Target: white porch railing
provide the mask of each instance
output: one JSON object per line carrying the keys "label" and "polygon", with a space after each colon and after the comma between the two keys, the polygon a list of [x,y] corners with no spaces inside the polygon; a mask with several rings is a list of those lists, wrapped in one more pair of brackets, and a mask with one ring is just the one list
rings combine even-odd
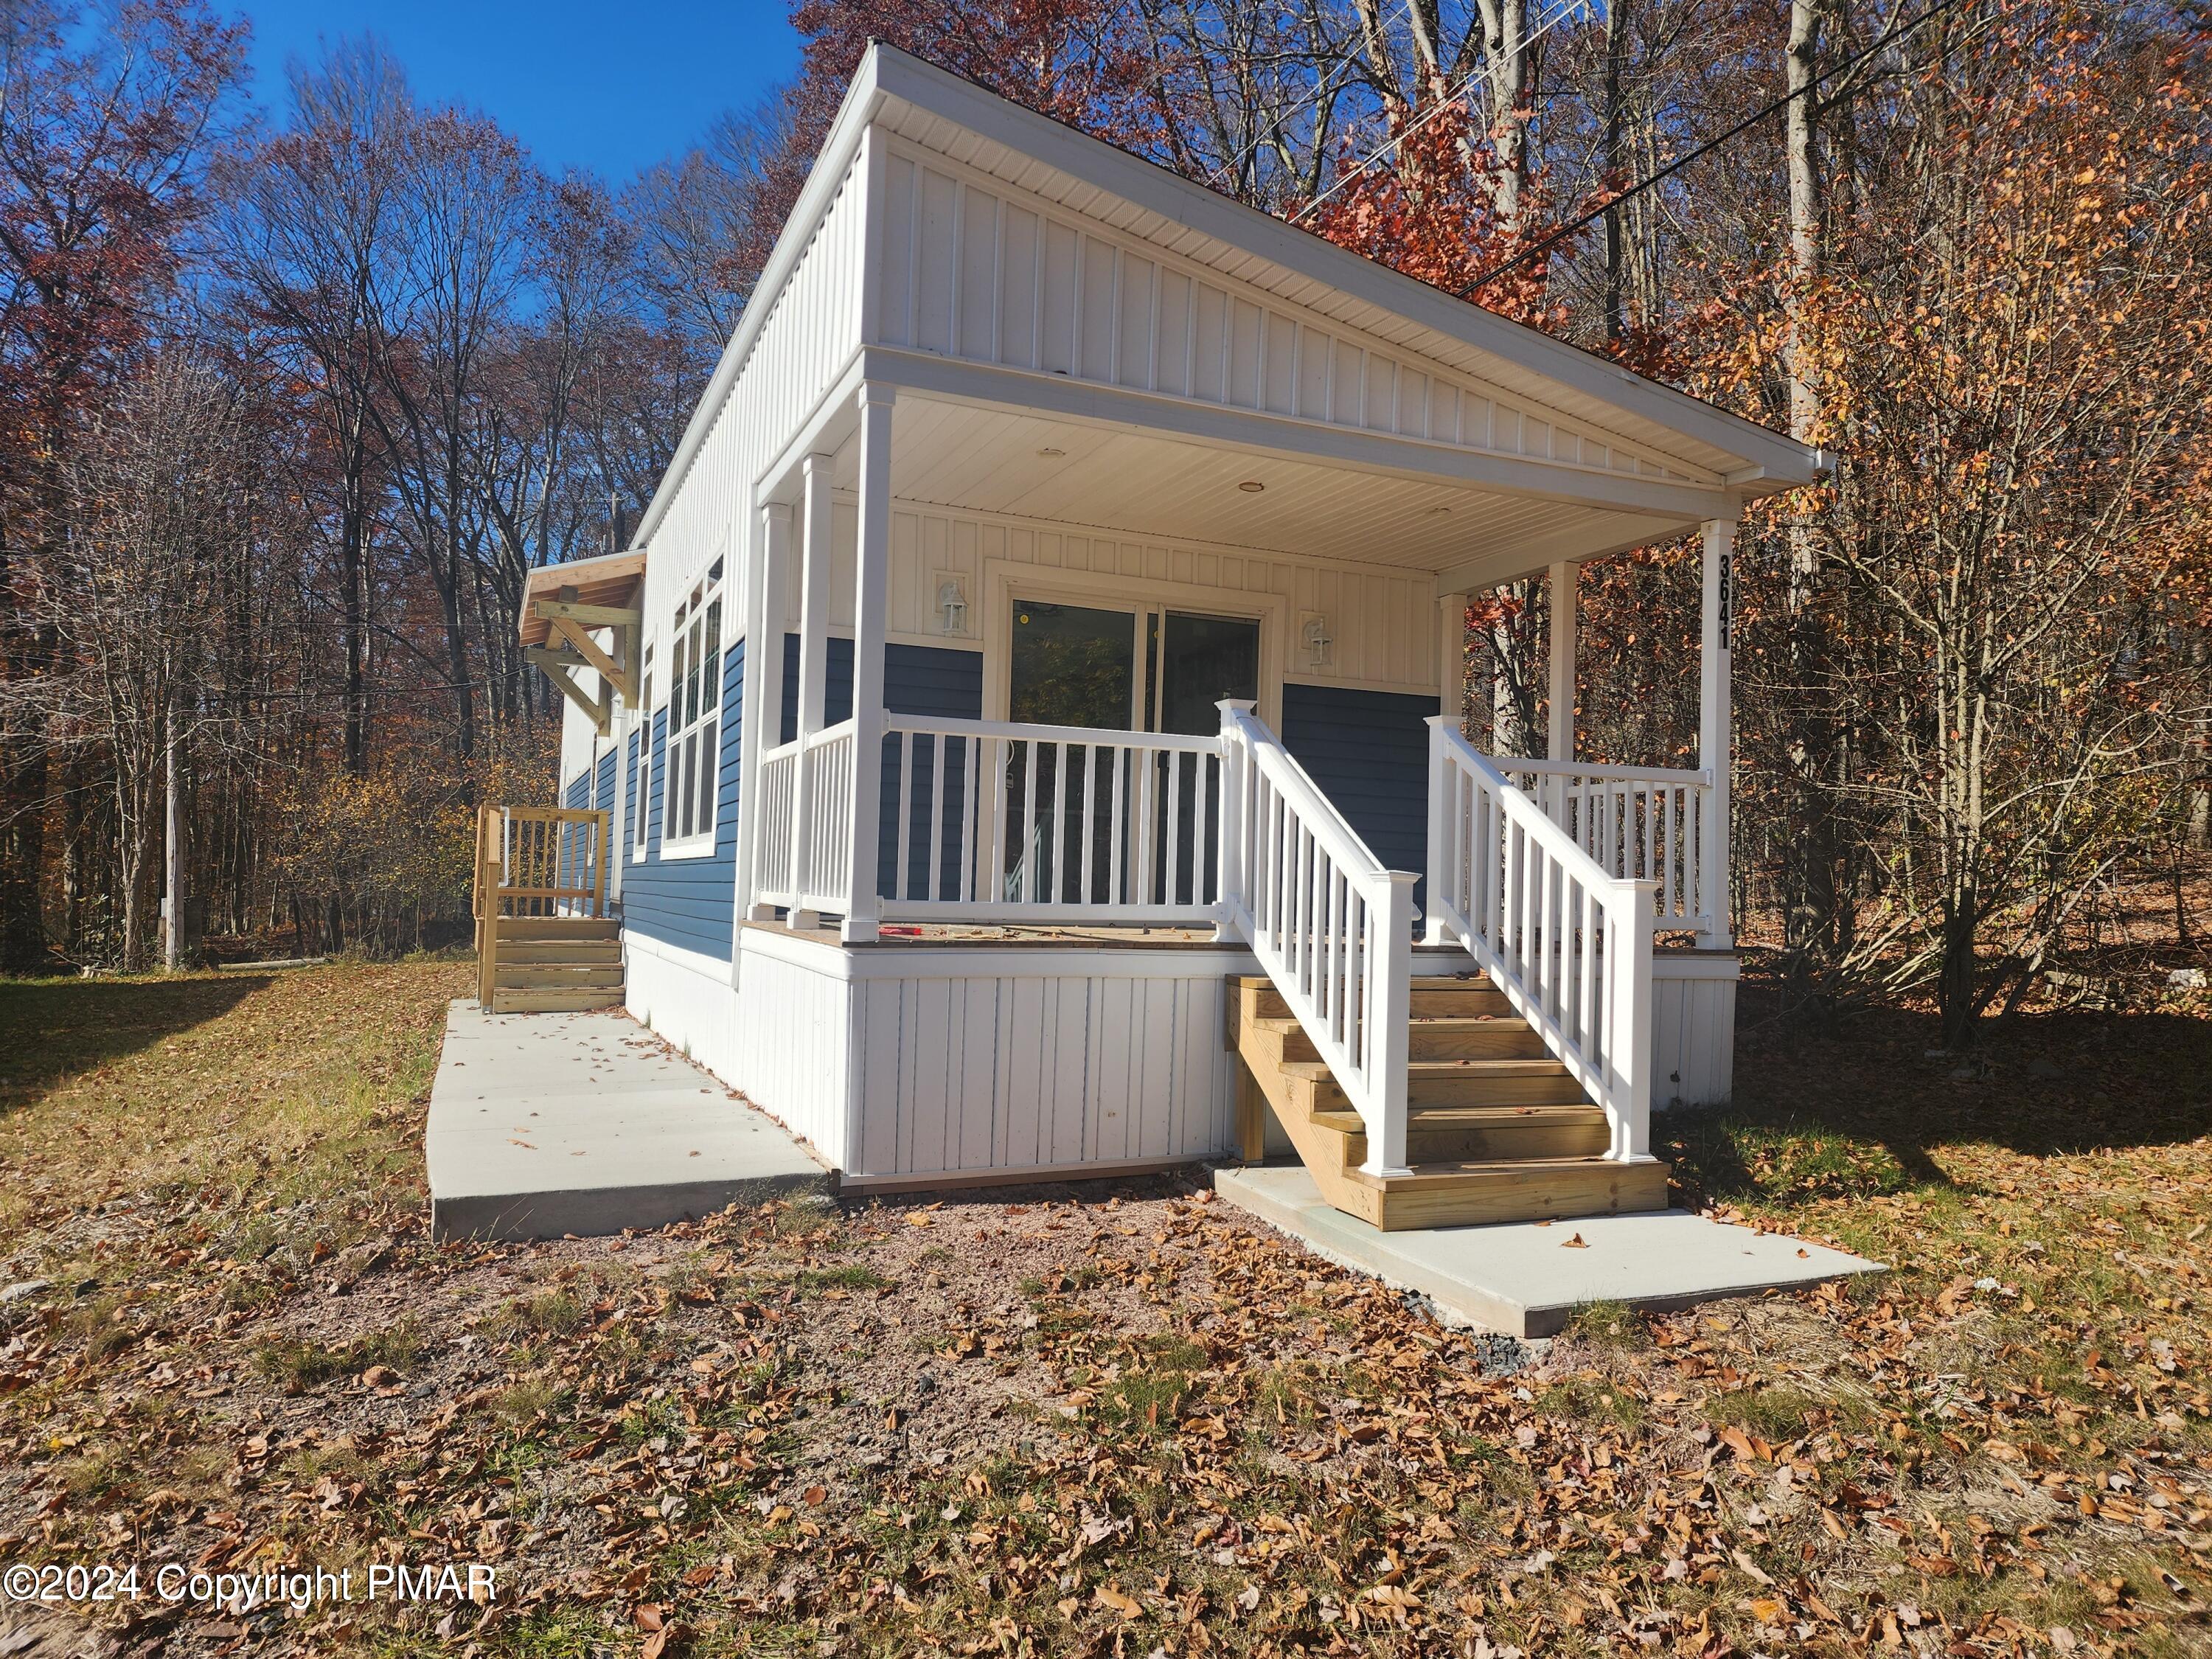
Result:
{"label": "white porch railing", "polygon": [[1622,1160],[1647,1158],[1651,1089],[1651,980],[1656,884],[1650,880],[1615,877],[1498,769],[1440,719],[1431,719],[1428,908],[1432,936],[1460,942],[1605,1112],[1612,1127],[1610,1157]]}
{"label": "white porch railing", "polygon": [[1655,914],[1660,927],[1709,934],[1717,932],[1717,868],[1705,846],[1709,775],[1702,771],[1491,757],[1492,767],[1520,788],[1610,876],[1655,882]]}
{"label": "white porch railing", "polygon": [[1407,1054],[1414,875],[1386,870],[1272,732],[1243,705],[1224,702],[1222,741],[1231,767],[1222,836],[1225,921],[1244,939],[1358,1113],[1368,1138],[1367,1174],[1403,1173],[1407,1166]]}
{"label": "white porch railing", "polygon": [[756,878],[763,901],[792,908],[844,914],[849,882],[854,769],[854,728],[849,720],[765,752],[761,757],[757,790],[761,827]]}
{"label": "white porch railing", "polygon": [[1219,738],[887,714],[878,890],[883,919],[1056,922],[1210,923],[1218,917],[1223,754]]}

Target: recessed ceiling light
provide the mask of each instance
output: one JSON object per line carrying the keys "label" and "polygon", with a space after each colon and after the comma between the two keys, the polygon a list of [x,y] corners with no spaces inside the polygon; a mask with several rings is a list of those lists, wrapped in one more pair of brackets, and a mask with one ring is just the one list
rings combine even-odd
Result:
{"label": "recessed ceiling light", "polygon": [[1241,482],[1237,487],[1242,492],[1256,494],[1261,492],[1265,487],[1261,481],[1248,479]]}
{"label": "recessed ceiling light", "polygon": [[1066,453],[1061,447],[1046,447],[1039,448],[1036,453],[1042,459],[1058,459],[1065,456]]}

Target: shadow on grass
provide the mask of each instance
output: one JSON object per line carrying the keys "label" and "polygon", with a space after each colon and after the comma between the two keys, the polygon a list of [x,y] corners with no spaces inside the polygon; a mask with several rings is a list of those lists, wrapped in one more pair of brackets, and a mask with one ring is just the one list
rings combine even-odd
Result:
{"label": "shadow on grass", "polygon": [[0,981],[0,1121],[71,1079],[226,1014],[252,993],[270,983],[268,975],[235,974],[173,979]]}
{"label": "shadow on grass", "polygon": [[2182,1145],[2212,1132],[2212,1019],[2173,1012],[2028,1013],[1985,1028],[1981,1049],[1968,1057],[1935,1053],[1939,1038],[1934,1015],[1885,1008],[1856,1014],[1834,1036],[1801,1036],[1765,1019],[1765,990],[1747,983],[1740,1009],[1734,1101],[1717,1111],[1668,1113],[1655,1127],[1655,1152],[1676,1162],[1677,1181],[1691,1192],[1717,1200],[1755,1196],[1770,1205],[1950,1185],[1934,1152],[1947,1146],[1986,1145],[2037,1158]]}

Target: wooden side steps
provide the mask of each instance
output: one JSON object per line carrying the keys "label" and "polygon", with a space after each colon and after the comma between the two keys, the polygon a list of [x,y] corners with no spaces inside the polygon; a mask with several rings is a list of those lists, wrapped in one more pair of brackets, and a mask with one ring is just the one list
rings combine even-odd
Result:
{"label": "wooden side steps", "polygon": [[1606,1158],[1611,1134],[1604,1115],[1486,977],[1474,975],[1414,977],[1410,999],[1407,1175],[1377,1179],[1361,1170],[1368,1149],[1362,1120],[1278,991],[1265,976],[1231,976],[1228,1044],[1239,1056],[1240,1130],[1248,1159],[1263,1152],[1262,1100],[1284,1126],[1323,1196],[1338,1209],[1386,1231],[1658,1210],[1667,1206],[1667,1164],[1623,1164]]}
{"label": "wooden side steps", "polygon": [[573,1012],[623,1006],[624,995],[618,921],[585,917],[501,917],[496,922],[491,1012]]}

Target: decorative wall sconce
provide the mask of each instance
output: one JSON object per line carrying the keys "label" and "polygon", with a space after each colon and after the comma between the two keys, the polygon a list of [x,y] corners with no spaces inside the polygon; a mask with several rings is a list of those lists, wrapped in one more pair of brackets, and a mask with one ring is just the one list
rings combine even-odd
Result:
{"label": "decorative wall sconce", "polygon": [[1325,615],[1316,612],[1302,612],[1299,624],[1299,643],[1305,658],[1305,666],[1312,670],[1331,667],[1334,641]]}
{"label": "decorative wall sconce", "polygon": [[942,633],[950,635],[963,635],[967,630],[965,619],[968,607],[962,578],[956,573],[940,571],[934,574],[935,606],[940,618]]}

